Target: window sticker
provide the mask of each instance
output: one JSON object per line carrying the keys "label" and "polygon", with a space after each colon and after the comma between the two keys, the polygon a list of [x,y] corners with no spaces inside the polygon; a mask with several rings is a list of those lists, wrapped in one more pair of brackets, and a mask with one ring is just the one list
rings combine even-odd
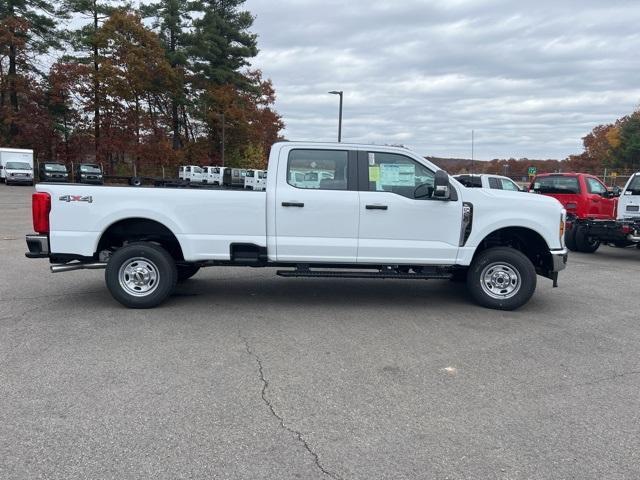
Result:
{"label": "window sticker", "polygon": [[380,169],[381,183],[385,185],[395,185],[399,178],[399,166],[395,164],[381,164]]}
{"label": "window sticker", "polygon": [[381,184],[389,186],[415,186],[415,165],[411,164],[382,164],[380,167],[380,172]]}
{"label": "window sticker", "polygon": [[369,181],[372,182],[379,182],[380,180],[380,167],[378,166],[371,166],[373,167],[369,167]]}
{"label": "window sticker", "polygon": [[370,167],[375,165],[375,153],[368,153],[368,158]]}

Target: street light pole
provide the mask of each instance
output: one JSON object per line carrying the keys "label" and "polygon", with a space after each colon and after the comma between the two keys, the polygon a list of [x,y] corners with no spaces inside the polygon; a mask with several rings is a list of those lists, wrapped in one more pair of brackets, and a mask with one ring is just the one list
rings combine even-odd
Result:
{"label": "street light pole", "polygon": [[338,137],[338,141],[340,144],[342,137],[342,128],[343,106],[343,98],[344,92],[342,91],[331,91],[330,94],[335,95],[339,95],[340,99],[339,108],[339,118]]}

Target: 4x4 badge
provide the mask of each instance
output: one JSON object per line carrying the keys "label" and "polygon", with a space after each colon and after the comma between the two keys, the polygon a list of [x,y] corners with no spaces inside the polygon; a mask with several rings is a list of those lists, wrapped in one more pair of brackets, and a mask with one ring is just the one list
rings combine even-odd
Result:
{"label": "4x4 badge", "polygon": [[93,199],[92,196],[82,196],[70,195],[60,196],[59,200],[65,202],[69,203],[70,202],[82,202],[93,203]]}

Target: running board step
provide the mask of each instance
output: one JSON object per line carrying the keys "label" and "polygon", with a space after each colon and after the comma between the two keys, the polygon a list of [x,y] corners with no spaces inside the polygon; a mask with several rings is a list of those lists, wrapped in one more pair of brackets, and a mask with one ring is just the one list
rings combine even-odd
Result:
{"label": "running board step", "polygon": [[376,271],[372,272],[358,271],[331,271],[309,270],[279,270],[276,275],[283,277],[301,277],[324,278],[372,279],[451,279],[453,276],[452,272],[440,270],[431,270],[425,273],[405,273],[390,271]]}

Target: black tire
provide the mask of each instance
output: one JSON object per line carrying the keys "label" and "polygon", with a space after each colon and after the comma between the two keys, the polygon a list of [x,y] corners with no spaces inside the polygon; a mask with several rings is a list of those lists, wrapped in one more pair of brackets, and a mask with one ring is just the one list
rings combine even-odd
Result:
{"label": "black tire", "polygon": [[131,186],[133,186],[137,187],[142,186],[142,179],[139,177],[132,177],[129,182]]}
{"label": "black tire", "polygon": [[576,230],[575,236],[575,240],[577,251],[584,253],[593,253],[597,251],[600,246],[600,240],[590,237],[588,234],[587,228],[584,226],[578,226]]}
{"label": "black tire", "polygon": [[467,287],[471,295],[477,303],[484,307],[499,310],[515,310],[528,302],[535,292],[537,281],[536,271],[531,261],[520,251],[507,247],[496,247],[481,252],[474,260],[468,271],[467,278]]}
{"label": "black tire", "polygon": [[188,265],[178,265],[177,268],[177,279],[178,283],[183,282],[189,279],[195,275],[200,270],[200,266]]}
{"label": "black tire", "polygon": [[[140,309],[152,308],[162,303],[173,291],[176,285],[178,274],[175,261],[165,249],[155,244],[146,242],[130,244],[117,250],[110,258],[105,271],[105,280],[108,288],[114,299],[126,307]],[[133,275],[127,274],[133,270],[138,275],[140,280],[144,285],[135,285],[136,279]],[[136,288],[141,289],[135,294]],[[143,291],[148,288],[148,292]]]}
{"label": "black tire", "polygon": [[578,251],[575,239],[575,236],[577,227],[573,225],[573,227],[567,230],[564,237],[566,247],[570,250],[576,252],[574,251]]}

